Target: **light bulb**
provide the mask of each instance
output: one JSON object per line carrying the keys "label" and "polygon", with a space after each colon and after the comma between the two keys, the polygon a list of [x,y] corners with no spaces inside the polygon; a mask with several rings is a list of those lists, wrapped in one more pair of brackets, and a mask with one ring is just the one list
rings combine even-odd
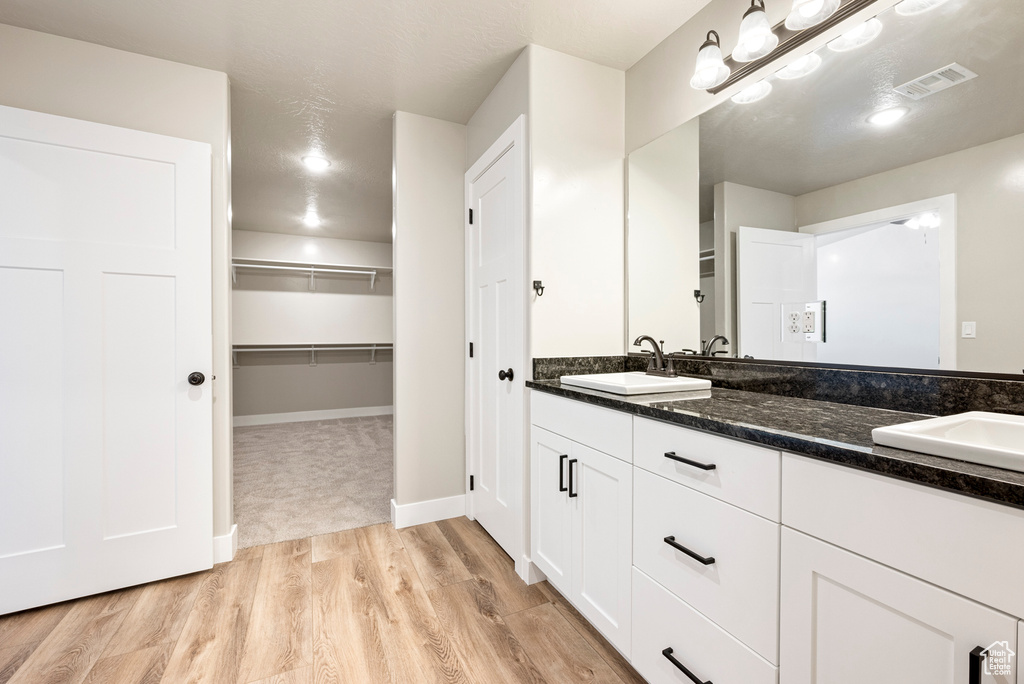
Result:
{"label": "light bulb", "polygon": [[891,125],[902,119],[910,111],[904,107],[896,107],[876,112],[868,117],[867,121],[874,125],[883,127]]}
{"label": "light bulb", "polygon": [[331,166],[331,162],[327,159],[318,155],[307,155],[302,157],[302,161],[307,168],[314,171],[322,171]]}
{"label": "light bulb", "polygon": [[818,24],[834,14],[840,5],[840,0],[794,0],[792,8],[785,22],[786,27],[791,30],[802,30]]}
{"label": "light bulb", "polygon": [[816,53],[812,52],[798,59],[777,72],[775,75],[784,80],[791,80],[803,77],[815,71],[822,63],[822,58]]}
{"label": "light bulb", "polygon": [[751,6],[745,13],[741,22],[738,44],[732,55],[733,59],[739,62],[750,62],[769,54],[778,45],[779,39],[772,31],[765,12],[763,0],[752,0]]}
{"label": "light bulb", "polygon": [[689,83],[694,89],[703,90],[714,88],[723,83],[729,76],[732,71],[725,65],[720,47],[720,40],[717,32],[711,31],[707,34],[707,38],[698,53],[694,74]]}
{"label": "light bulb", "polygon": [[829,42],[827,47],[836,52],[846,52],[863,46],[875,39],[881,32],[883,28],[882,22],[876,18],[873,18],[849,30],[841,36]]}

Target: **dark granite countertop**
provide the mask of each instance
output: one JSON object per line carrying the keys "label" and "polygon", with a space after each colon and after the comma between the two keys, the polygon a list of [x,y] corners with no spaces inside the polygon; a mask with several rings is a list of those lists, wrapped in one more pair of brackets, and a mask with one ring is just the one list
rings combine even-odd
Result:
{"label": "dark granite countertop", "polygon": [[557,380],[539,380],[526,383],[532,389],[691,428],[873,472],[1003,504],[1024,508],[1024,473],[876,445],[870,436],[873,428],[915,421],[931,416],[874,408],[729,389],[713,388],[701,398],[687,398],[699,393],[673,393],[625,396],[563,385]]}

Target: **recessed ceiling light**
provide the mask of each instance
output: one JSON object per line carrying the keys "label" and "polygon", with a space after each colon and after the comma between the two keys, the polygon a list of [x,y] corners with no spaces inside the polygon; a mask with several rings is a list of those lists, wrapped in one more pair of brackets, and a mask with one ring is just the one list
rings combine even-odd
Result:
{"label": "recessed ceiling light", "polygon": [[822,63],[822,58],[816,53],[812,52],[807,54],[788,65],[777,72],[776,76],[781,79],[786,80],[791,80],[803,77],[815,71]]}
{"label": "recessed ceiling light", "polygon": [[321,156],[315,155],[307,155],[302,157],[302,161],[308,169],[315,171],[322,171],[331,166],[331,162],[327,159]]}
{"label": "recessed ceiling light", "polygon": [[904,0],[895,6],[896,12],[901,15],[906,16],[911,16],[929,11],[947,2],[949,0]]}
{"label": "recessed ceiling light", "polygon": [[882,22],[876,18],[872,18],[861,24],[849,30],[841,36],[829,42],[827,47],[836,52],[846,52],[863,46],[875,39],[881,32],[883,28]]}
{"label": "recessed ceiling light", "polygon": [[302,220],[304,225],[311,228],[315,228],[321,226],[321,220],[316,211],[310,209],[305,215]]}
{"label": "recessed ceiling light", "polygon": [[772,90],[772,86],[770,82],[762,80],[744,89],[732,97],[732,101],[738,104],[747,104],[756,102],[768,96]]}
{"label": "recessed ceiling light", "polygon": [[889,109],[878,111],[868,117],[867,121],[873,125],[882,126],[888,126],[893,124],[902,119],[910,111],[905,107],[896,107]]}

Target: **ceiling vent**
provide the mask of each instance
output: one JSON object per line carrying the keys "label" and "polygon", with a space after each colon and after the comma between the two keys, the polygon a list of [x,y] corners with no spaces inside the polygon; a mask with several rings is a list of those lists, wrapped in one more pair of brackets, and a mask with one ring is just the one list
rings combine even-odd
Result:
{"label": "ceiling vent", "polygon": [[975,73],[957,63],[953,63],[894,88],[895,91],[914,100],[919,100],[938,92],[967,81],[977,77]]}

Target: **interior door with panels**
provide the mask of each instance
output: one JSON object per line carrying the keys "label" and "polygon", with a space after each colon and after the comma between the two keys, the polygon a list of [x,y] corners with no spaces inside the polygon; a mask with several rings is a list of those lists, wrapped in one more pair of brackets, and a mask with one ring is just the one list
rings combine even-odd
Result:
{"label": "interior door with panels", "polygon": [[1005,664],[1010,652],[1018,652],[1018,619],[788,528],[783,528],[782,539],[780,674],[783,684],[864,684],[1014,684],[1017,673]]}
{"label": "interior door with panels", "polygon": [[209,568],[212,563],[212,450],[210,229],[211,223],[211,150],[205,144],[0,106],[0,354],[0,608],[1,614]]}

